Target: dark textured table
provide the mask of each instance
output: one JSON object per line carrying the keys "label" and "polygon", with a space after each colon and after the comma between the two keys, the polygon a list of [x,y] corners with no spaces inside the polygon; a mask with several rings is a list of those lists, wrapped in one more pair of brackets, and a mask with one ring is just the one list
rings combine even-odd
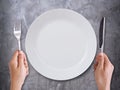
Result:
{"label": "dark textured table", "polygon": [[[81,14],[87,18],[92,25],[96,34],[98,41],[98,37],[99,25],[102,16],[105,16],[107,21],[106,22],[106,29],[105,46],[105,50],[104,48],[105,53],[107,53],[112,63],[114,64],[115,68],[112,80],[111,86],[111,90],[120,90],[120,0],[0,0],[0,90],[9,90],[10,82],[8,63],[14,51],[18,48],[16,39],[15,38],[13,34],[13,29],[14,21],[18,18],[22,18],[22,39],[21,37],[22,44],[22,48],[25,52],[25,46],[24,44],[27,31],[32,22],[42,13],[48,10],[58,8],[64,8],[71,9]],[[62,82],[58,81],[50,80],[42,76],[36,71],[33,68],[29,62],[30,72],[30,73],[26,80],[22,90],[97,90],[96,84],[94,78],[93,63],[85,73],[74,79],[66,81],[62,81]]]}

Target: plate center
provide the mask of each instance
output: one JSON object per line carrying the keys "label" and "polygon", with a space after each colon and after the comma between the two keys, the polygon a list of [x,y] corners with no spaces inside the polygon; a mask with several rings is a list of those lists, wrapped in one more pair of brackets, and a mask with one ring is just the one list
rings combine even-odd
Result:
{"label": "plate center", "polygon": [[[86,51],[86,42],[85,37],[86,39],[84,32],[85,34],[84,30],[80,30],[80,27],[75,24],[75,22],[71,22],[66,20],[58,20],[50,22],[43,27],[42,27],[40,32],[37,37],[37,41],[36,43],[38,52],[40,56],[43,60],[40,60],[41,62],[46,63],[46,64],[56,68],[68,68],[75,65],[82,60],[83,57]],[[83,39],[84,37],[84,41]]]}

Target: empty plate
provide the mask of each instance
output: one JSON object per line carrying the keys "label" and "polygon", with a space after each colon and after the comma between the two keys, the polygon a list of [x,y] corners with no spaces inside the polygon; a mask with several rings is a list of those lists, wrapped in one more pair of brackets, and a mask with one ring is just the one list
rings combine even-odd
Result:
{"label": "empty plate", "polygon": [[85,17],[74,11],[66,9],[53,9],[42,14],[33,22],[29,29],[27,34],[25,43],[26,51],[29,60],[31,64],[35,69],[37,71],[42,75],[48,78],[56,80],[66,80],[74,78],[86,71],[91,64],[94,58],[96,51],[96,46],[97,46],[95,33],[91,25]]}

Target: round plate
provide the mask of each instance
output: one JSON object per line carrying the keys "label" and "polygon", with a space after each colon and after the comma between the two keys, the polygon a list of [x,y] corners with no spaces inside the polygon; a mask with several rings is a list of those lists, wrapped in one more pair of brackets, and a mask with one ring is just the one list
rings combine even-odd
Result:
{"label": "round plate", "polygon": [[32,65],[39,73],[48,78],[56,80],[66,80],[74,78],[86,71],[91,64],[94,58],[96,51],[96,46],[97,46],[96,42],[96,38],[95,33],[91,25],[88,21],[88,20],[78,13],[74,11],[66,9],[54,9],[49,11],[48,11],[39,16],[32,24],[29,29],[26,37],[25,48],[26,46],[26,51],[29,60]]}

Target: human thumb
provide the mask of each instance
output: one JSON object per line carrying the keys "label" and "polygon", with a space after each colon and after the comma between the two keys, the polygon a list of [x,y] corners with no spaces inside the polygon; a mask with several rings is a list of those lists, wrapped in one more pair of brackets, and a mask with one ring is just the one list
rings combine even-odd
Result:
{"label": "human thumb", "polygon": [[19,67],[23,67],[24,65],[24,56],[22,51],[19,51],[18,62]]}
{"label": "human thumb", "polygon": [[99,68],[103,68],[104,64],[104,54],[103,53],[99,53],[97,57],[98,67]]}

